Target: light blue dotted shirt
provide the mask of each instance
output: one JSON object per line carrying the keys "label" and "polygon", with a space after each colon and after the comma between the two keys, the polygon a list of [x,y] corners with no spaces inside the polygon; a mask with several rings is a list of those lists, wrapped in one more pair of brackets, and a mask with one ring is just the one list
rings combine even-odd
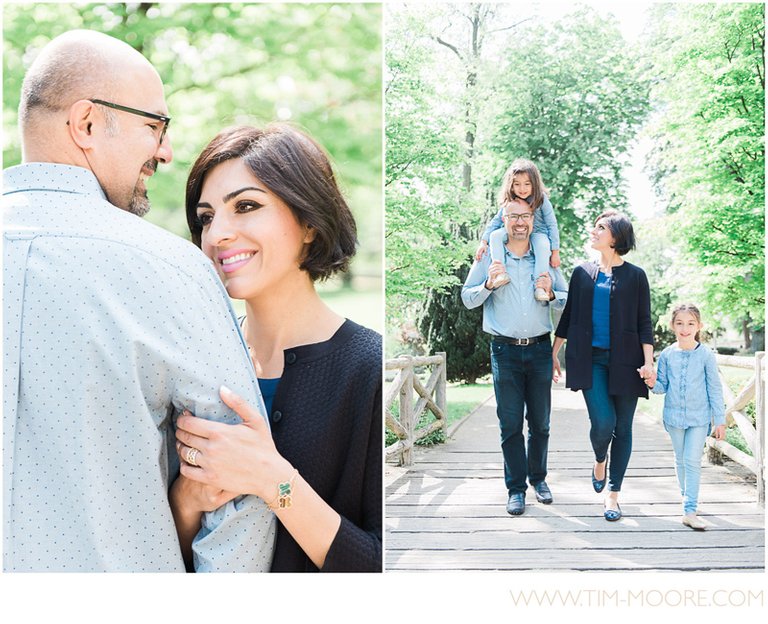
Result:
{"label": "light blue dotted shirt", "polygon": [[[483,331],[490,334],[512,338],[531,338],[553,331],[550,310],[563,310],[567,296],[567,285],[559,269],[550,269],[550,275],[553,279],[553,291],[555,299],[543,305],[534,299],[535,281],[535,259],[531,249],[520,258],[505,248],[504,261],[506,270],[510,277],[510,282],[493,290],[486,289],[485,284],[491,262],[490,254],[484,254],[481,260],[474,262],[466,279],[461,292],[462,300],[465,306],[470,309],[483,305]],[[508,235],[504,235],[504,244],[508,239]]]}
{"label": "light blue dotted shirt", "polygon": [[[108,203],[94,175],[84,168],[45,163],[31,163],[4,170],[3,191],[4,278],[3,483],[4,571],[158,572],[185,571],[167,495],[179,467],[174,445],[174,418],[185,408],[202,417],[233,424],[240,419],[219,400],[218,387],[225,384],[264,410],[249,358],[225,291],[210,262],[194,245]],[[206,515],[193,547],[196,571],[267,571],[271,564],[276,519],[260,498],[246,495]]]}

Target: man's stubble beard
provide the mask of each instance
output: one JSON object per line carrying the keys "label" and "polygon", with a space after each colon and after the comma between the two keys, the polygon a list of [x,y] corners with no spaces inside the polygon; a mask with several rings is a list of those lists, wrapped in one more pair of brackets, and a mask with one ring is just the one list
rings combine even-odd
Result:
{"label": "man's stubble beard", "polygon": [[[128,206],[127,211],[140,217],[145,216],[149,211],[151,207],[145,183],[147,182],[139,179],[135,186]],[[158,162],[153,159],[145,162],[144,167],[156,171]]]}
{"label": "man's stubble beard", "polygon": [[138,183],[134,190],[127,211],[139,217],[144,217],[149,211],[151,207],[147,194],[146,188],[140,189]]}

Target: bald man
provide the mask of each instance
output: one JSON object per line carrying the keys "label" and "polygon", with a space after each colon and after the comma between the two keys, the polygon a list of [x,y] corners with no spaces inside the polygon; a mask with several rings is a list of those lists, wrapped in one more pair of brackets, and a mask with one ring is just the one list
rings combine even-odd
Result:
{"label": "bald man", "polygon": [[228,298],[209,261],[193,245],[138,218],[149,210],[145,181],[173,157],[162,80],[149,62],[129,45],[100,33],[80,30],[61,34],[42,50],[24,77],[19,113],[24,163],[4,171],[3,196],[4,276],[4,484],[4,571],[266,571],[270,567],[275,531],[273,515],[258,497],[238,497],[205,514],[190,557],[183,559],[168,501],[169,489],[178,474],[179,460],[174,447],[174,419],[184,409],[220,422],[235,423],[239,418],[219,400],[218,389],[223,383],[263,408],[256,380]]}

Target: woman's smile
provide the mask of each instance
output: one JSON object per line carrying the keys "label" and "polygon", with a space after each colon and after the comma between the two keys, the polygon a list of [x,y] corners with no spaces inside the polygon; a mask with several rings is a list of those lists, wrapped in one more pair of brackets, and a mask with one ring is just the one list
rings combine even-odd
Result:
{"label": "woman's smile", "polygon": [[256,252],[252,250],[240,249],[233,249],[218,254],[218,259],[222,272],[227,273],[231,273],[239,269],[244,266],[255,256]]}

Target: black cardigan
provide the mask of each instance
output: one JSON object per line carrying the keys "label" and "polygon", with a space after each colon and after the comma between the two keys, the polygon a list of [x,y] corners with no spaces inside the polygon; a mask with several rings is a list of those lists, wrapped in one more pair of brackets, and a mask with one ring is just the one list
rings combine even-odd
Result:
{"label": "black cardigan", "polygon": [[[626,261],[621,265],[613,267],[610,300],[610,341],[608,382],[609,394],[648,397],[648,389],[636,370],[644,364],[642,344],[654,345],[650,311],[650,292],[647,277],[642,269]],[[567,339],[565,358],[566,364],[566,387],[575,390],[592,388],[592,314],[594,287],[599,269],[597,262],[585,262],[574,269],[570,282],[567,302],[555,333],[559,337]]]}
{"label": "black cardigan", "polygon": [[[284,370],[273,401],[270,423],[277,451],[292,464],[315,491],[342,517],[341,525],[326,557],[323,571],[344,571],[373,572],[382,570],[382,340],[380,334],[347,320],[329,341],[297,347],[284,351]],[[277,537],[271,572],[318,571],[284,527],[278,522]]]}

